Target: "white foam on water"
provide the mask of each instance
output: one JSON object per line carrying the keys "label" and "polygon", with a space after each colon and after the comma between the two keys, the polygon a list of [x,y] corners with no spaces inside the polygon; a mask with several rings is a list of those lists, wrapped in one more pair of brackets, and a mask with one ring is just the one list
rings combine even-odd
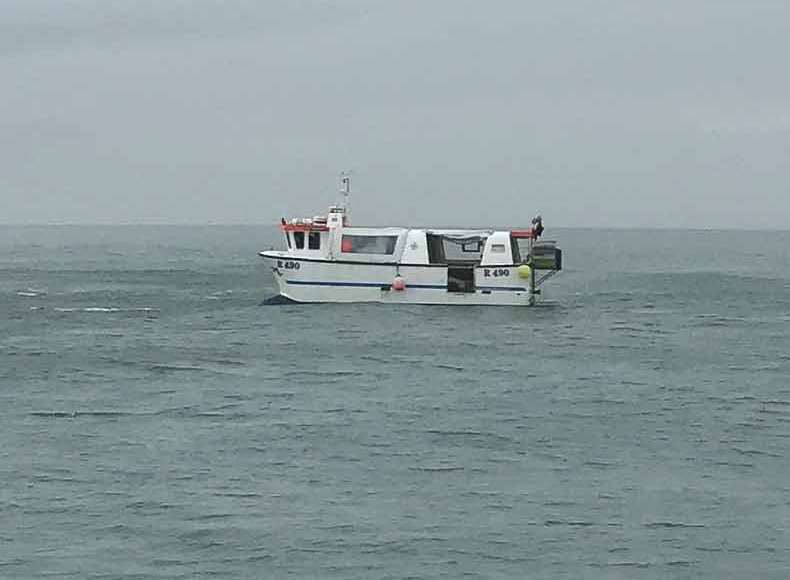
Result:
{"label": "white foam on water", "polygon": [[205,297],[206,299],[213,300],[219,300],[234,293],[232,289],[228,289],[223,291],[216,291]]}
{"label": "white foam on water", "polygon": [[23,290],[16,291],[16,295],[22,297],[38,297],[47,294],[46,290],[28,287]]}
{"label": "white foam on water", "polygon": [[138,307],[132,308],[106,307],[92,306],[90,307],[77,308],[75,307],[55,307],[54,310],[58,312],[75,312],[98,313],[136,312],[157,312],[161,309],[154,307]]}

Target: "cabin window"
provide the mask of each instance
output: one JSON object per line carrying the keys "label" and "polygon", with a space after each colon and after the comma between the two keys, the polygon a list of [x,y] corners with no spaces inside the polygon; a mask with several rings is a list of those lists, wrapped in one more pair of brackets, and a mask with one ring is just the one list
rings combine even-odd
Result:
{"label": "cabin window", "polygon": [[461,251],[465,253],[471,253],[478,254],[482,252],[483,244],[481,241],[474,241],[476,242],[462,243],[461,246]]}
{"label": "cabin window", "polygon": [[445,254],[443,240],[440,236],[429,234],[426,235],[428,249],[429,263],[434,264],[442,264],[446,263],[446,259]]}
{"label": "cabin window", "polygon": [[294,242],[297,249],[304,249],[304,243],[305,239],[304,232],[293,232]]}
{"label": "cabin window", "polygon": [[429,263],[434,264],[449,264],[454,263],[467,264],[480,263],[486,240],[485,236],[473,234],[465,237],[461,236],[434,234],[427,234],[427,240]]}
{"label": "cabin window", "polygon": [[441,237],[443,248],[442,253],[446,263],[477,263],[481,262],[483,249],[485,245],[485,239],[456,239],[449,237]]}
{"label": "cabin window", "polygon": [[289,233],[285,233],[285,236],[288,249],[290,249],[292,248],[291,237]]}
{"label": "cabin window", "polygon": [[308,238],[308,248],[312,250],[320,250],[320,242],[321,240],[319,232],[310,232]]}
{"label": "cabin window", "polygon": [[491,248],[491,252],[494,253],[505,253],[505,245],[503,244],[492,244]]}
{"label": "cabin window", "polygon": [[341,243],[341,251],[345,253],[378,254],[389,255],[394,254],[398,236],[355,235],[343,235]]}

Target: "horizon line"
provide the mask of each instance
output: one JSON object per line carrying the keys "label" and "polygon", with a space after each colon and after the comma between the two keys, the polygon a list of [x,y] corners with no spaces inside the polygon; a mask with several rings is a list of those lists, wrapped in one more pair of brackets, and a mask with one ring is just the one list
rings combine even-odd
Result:
{"label": "horizon line", "polygon": [[[114,222],[0,222],[0,227],[264,227],[277,228],[280,224],[269,222]],[[626,226],[614,225],[610,226],[592,225],[583,226],[563,225],[553,225],[551,229],[577,230],[618,231],[635,231],[639,230],[656,231],[724,232],[790,232],[790,227],[741,227],[733,226],[723,227],[707,226],[695,227],[673,226]],[[496,230],[498,226],[423,226],[417,225],[406,229],[489,229]],[[373,228],[384,227],[405,227],[398,226],[364,225],[359,227]],[[511,229],[503,226],[502,230]]]}

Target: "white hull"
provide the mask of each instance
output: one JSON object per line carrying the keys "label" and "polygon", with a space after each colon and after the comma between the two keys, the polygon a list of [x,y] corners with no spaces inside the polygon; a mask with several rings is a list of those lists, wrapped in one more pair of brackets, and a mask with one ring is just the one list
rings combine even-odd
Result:
{"label": "white hull", "polygon": [[[534,302],[527,279],[520,278],[515,266],[480,266],[475,268],[475,289],[471,292],[448,292],[448,267],[436,265],[405,265],[370,263],[360,263],[296,258],[287,252],[267,251],[260,254],[270,262],[281,296],[297,302],[349,303],[354,302],[467,305],[505,305],[518,306],[529,305]],[[391,288],[394,278],[399,275],[405,282],[405,289],[399,292]]]}

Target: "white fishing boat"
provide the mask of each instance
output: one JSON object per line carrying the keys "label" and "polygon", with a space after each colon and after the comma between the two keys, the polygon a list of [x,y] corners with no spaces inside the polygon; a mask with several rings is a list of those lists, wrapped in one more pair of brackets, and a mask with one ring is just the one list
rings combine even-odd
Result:
{"label": "white fishing boat", "polygon": [[280,220],[287,249],[263,251],[259,254],[269,261],[281,294],[268,301],[319,302],[366,302],[428,304],[507,305],[533,305],[540,296],[542,283],[562,269],[562,253],[554,241],[542,241],[543,225],[539,215],[528,229],[480,230],[383,227],[351,227],[348,217],[349,174],[341,174],[341,192],[344,202],[330,207],[328,215],[311,218]]}

